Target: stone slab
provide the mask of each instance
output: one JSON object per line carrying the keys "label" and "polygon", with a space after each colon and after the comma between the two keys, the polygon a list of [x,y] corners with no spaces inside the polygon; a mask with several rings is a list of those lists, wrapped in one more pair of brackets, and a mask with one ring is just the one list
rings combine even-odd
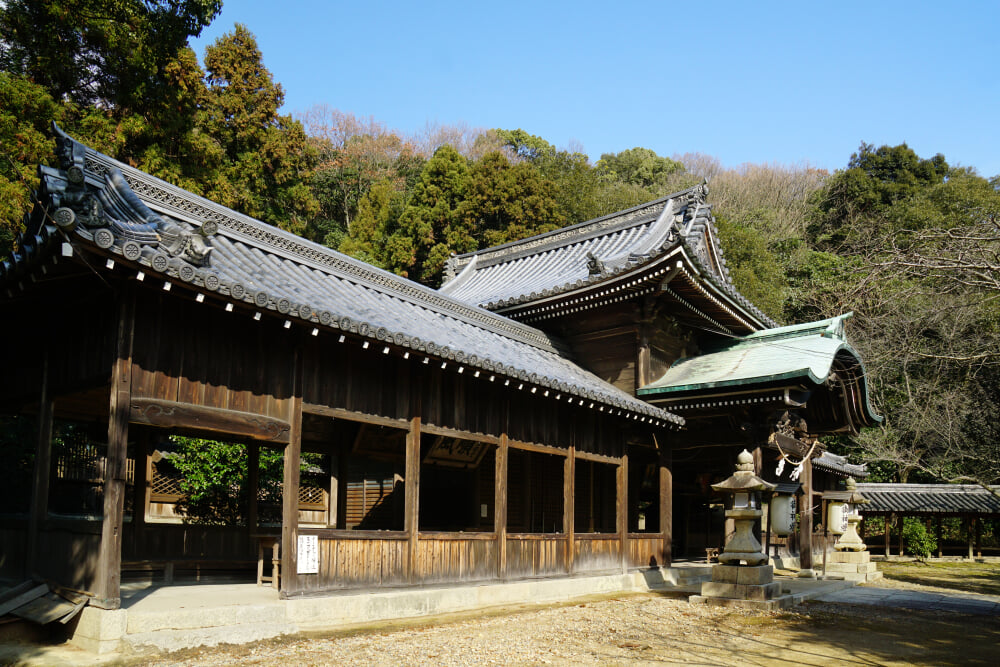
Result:
{"label": "stone slab", "polygon": [[870,552],[866,551],[857,552],[847,551],[836,551],[828,553],[828,563],[869,563],[871,556]]}

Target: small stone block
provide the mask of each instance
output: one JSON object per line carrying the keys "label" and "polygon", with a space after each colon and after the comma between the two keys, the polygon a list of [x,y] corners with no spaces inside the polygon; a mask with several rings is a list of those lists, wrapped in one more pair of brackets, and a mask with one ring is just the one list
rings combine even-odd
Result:
{"label": "small stone block", "polygon": [[747,586],[746,595],[744,599],[761,601],[779,597],[781,593],[780,589],[781,587],[779,582],[773,582],[768,584],[756,586]]}
{"label": "small stone block", "polygon": [[722,583],[743,583],[739,581],[739,572],[742,568],[738,566],[717,564],[712,566],[712,581]]}
{"label": "small stone block", "polygon": [[857,565],[857,572],[862,573],[871,573],[877,571],[877,564],[868,562],[870,563],[862,563]]}
{"label": "small stone block", "polygon": [[773,581],[773,567],[769,565],[763,566],[750,566],[738,568],[738,584],[757,585],[768,584]]}

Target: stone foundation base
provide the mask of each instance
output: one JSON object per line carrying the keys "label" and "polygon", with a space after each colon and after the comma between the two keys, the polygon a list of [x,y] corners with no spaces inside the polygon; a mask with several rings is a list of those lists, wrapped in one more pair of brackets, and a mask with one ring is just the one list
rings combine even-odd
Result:
{"label": "stone foundation base", "polygon": [[827,574],[842,576],[847,580],[865,583],[875,581],[882,577],[882,573],[877,570],[876,564],[870,561],[871,554],[867,551],[836,551],[829,554],[825,569]]}
{"label": "stone foundation base", "polygon": [[769,565],[753,566],[715,565],[712,571],[712,581],[702,583],[701,592],[701,597],[708,598],[722,598],[739,600],[765,601],[781,596],[780,584],[773,581],[773,567]]}

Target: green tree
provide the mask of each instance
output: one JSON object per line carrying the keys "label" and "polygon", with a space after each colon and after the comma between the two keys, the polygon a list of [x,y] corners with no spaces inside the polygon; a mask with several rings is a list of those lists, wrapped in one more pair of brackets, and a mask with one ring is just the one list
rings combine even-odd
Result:
{"label": "green tree", "polygon": [[[381,181],[374,184],[361,199],[355,221],[347,235],[339,243],[339,251],[382,268],[388,268],[388,262],[395,250],[394,244],[402,241],[397,233],[398,223],[404,208],[404,195],[389,181]],[[327,239],[327,245],[335,245]]]}
{"label": "green tree", "polygon": [[666,194],[671,175],[684,171],[683,165],[669,158],[659,156],[650,149],[636,147],[616,153],[604,153],[596,165],[596,169],[603,178],[612,181],[640,186],[657,195]]}
{"label": "green tree", "polygon": [[469,221],[460,215],[460,206],[466,195],[469,183],[469,169],[466,159],[448,144],[437,150],[422,170],[412,196],[399,221],[399,228],[387,242],[391,251],[387,259],[387,268],[428,285],[439,285],[445,262],[451,254],[468,252],[477,249],[477,244]]}
{"label": "green tree", "polygon": [[471,167],[465,196],[459,207],[459,213],[466,228],[470,229],[479,246],[492,246],[524,238],[558,228],[564,220],[553,196],[553,184],[543,179],[534,166],[526,162],[512,165],[501,152],[493,152],[485,156]]}
{"label": "green tree", "polygon": [[0,6],[0,69],[23,75],[45,88],[54,99],[71,101],[80,105],[96,104],[120,114],[139,113],[151,106],[160,106],[163,98],[171,96],[169,80],[164,71],[191,37],[199,35],[221,9],[221,0],[8,0]]}
{"label": "green tree", "polygon": [[233,32],[226,34],[206,49],[205,64],[208,88],[204,126],[208,133],[220,146],[225,156],[220,183],[207,195],[223,204],[296,233],[305,231],[307,221],[319,211],[319,205],[307,184],[316,160],[315,149],[307,140],[302,124],[291,117],[277,114],[285,96],[280,84],[275,83],[262,61],[262,55],[253,36],[245,26],[237,24]]}

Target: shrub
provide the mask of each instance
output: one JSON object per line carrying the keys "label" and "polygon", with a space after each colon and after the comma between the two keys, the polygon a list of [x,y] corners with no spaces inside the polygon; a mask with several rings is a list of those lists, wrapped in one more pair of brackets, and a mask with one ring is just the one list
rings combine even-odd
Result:
{"label": "shrub", "polygon": [[903,539],[905,552],[916,557],[925,558],[936,552],[937,544],[935,536],[926,530],[924,523],[920,519],[905,518],[903,528]]}

